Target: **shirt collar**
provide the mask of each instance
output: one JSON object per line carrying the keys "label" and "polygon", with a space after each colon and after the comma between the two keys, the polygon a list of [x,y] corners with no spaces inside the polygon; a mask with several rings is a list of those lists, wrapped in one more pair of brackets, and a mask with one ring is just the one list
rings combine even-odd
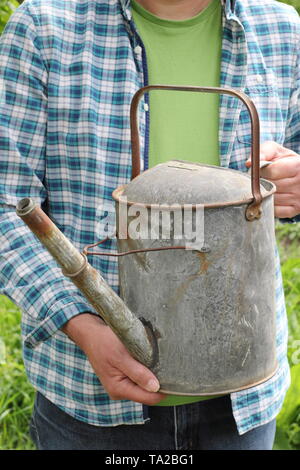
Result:
{"label": "shirt collar", "polygon": [[232,12],[234,11],[236,0],[221,0],[221,4],[225,7],[229,8]]}
{"label": "shirt collar", "polygon": [[[220,0],[225,9],[227,14],[233,13],[234,11],[236,0]],[[127,13],[130,11],[130,0],[119,0],[122,9],[124,14],[127,19],[130,19],[130,14]]]}

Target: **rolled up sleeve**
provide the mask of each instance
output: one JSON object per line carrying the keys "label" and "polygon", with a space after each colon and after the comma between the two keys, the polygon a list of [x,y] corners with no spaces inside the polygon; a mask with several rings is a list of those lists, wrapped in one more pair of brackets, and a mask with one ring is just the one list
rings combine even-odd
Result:
{"label": "rolled up sleeve", "polygon": [[24,5],[14,13],[0,40],[0,218],[0,292],[8,296],[19,306],[31,327],[25,338],[25,346],[34,347],[51,336],[70,319],[80,313],[89,311],[95,313],[78,289],[67,279],[63,276],[59,267],[37,239],[17,216],[15,210],[18,200],[24,197],[30,197],[43,207],[47,201],[47,189],[45,185],[45,156],[47,125],[47,81],[48,77],[47,64],[40,51],[35,22]]}

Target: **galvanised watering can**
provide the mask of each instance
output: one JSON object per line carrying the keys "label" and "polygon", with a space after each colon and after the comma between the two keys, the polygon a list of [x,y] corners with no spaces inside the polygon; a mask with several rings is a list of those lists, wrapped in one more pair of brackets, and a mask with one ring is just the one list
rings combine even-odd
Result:
{"label": "galvanised watering can", "polygon": [[[160,381],[162,392],[179,395],[218,395],[251,387],[269,379],[276,372],[275,329],[275,247],[273,195],[276,189],[272,183],[259,177],[259,119],[253,102],[244,94],[231,89],[153,85],[139,89],[131,102],[132,181],[114,191],[113,196],[116,202],[118,253],[121,298],[110,288],[102,277],[87,261],[87,255],[104,253],[91,253],[88,246],[81,254],[31,199],[25,198],[18,203],[17,212],[62,267],[63,271],[83,293],[93,307],[118,336],[133,356],[151,369]],[[156,166],[140,174],[140,160],[137,112],[139,101],[143,94],[156,89],[227,94],[242,100],[250,113],[252,136],[252,175],[233,170],[183,161],[171,161]]]}

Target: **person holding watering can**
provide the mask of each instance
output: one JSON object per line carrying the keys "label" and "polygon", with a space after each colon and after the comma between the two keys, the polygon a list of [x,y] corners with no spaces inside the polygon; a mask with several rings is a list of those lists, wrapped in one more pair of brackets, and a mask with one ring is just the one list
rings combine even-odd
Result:
{"label": "person holding watering can", "polygon": [[[79,0],[26,0],[11,18],[0,41],[0,149],[0,231],[1,235],[0,280],[1,291],[19,305],[23,312],[24,361],[29,379],[37,390],[31,433],[39,449],[272,449],[276,420],[289,384],[289,373],[286,355],[287,325],[278,257],[276,298],[278,370],[272,378],[261,385],[213,399],[165,396],[159,392],[159,384],[152,372],[132,358],[114,334],[95,313],[77,289],[66,279],[48,254],[14,213],[19,198],[33,197],[76,245],[81,247],[99,238],[99,222],[114,212],[110,204],[112,190],[128,181],[131,173],[129,119],[129,104],[136,90],[149,83],[214,86],[243,90],[254,102],[259,112],[261,127],[261,158],[273,163],[262,170],[262,176],[276,184],[275,217],[292,219],[300,213],[299,39],[300,21],[293,8],[271,0],[192,0],[93,0],[83,3]],[[245,171],[249,168],[250,126],[247,113],[233,98],[210,96],[190,97],[157,95],[145,97],[140,109],[140,128],[144,169],[170,157],[182,159],[181,145],[190,161],[199,161]],[[114,289],[118,290],[117,262],[111,258],[99,258],[93,263]],[[116,250],[115,241],[112,237],[105,249]]]}

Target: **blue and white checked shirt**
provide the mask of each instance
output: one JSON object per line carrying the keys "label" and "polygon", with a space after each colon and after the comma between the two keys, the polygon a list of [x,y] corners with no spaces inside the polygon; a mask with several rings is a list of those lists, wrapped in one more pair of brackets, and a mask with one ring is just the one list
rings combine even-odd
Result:
{"label": "blue and white checked shirt", "polygon": [[[66,321],[81,312],[92,311],[90,307],[77,289],[65,278],[51,257],[15,214],[15,205],[20,198],[29,196],[39,201],[63,232],[80,248],[101,238],[103,226],[114,214],[111,193],[117,187],[129,181],[131,172],[129,105],[135,91],[147,83],[147,69],[144,48],[132,22],[129,0],[26,0],[12,17],[0,41],[0,235],[0,288],[23,310],[22,333],[24,340],[24,360],[30,382],[51,401],[77,419],[99,426],[145,423],[144,406],[130,401],[111,401],[98,380],[84,354],[60,329]],[[300,153],[299,72],[299,17],[292,8],[272,0],[238,0],[223,2],[223,36],[221,74],[221,86],[243,90],[253,99],[260,113],[262,141],[273,140]],[[240,434],[272,420],[280,410],[289,381],[289,371],[286,357],[287,325],[279,263],[277,257],[277,351],[280,367],[275,376],[263,384],[231,395],[233,412]],[[220,101],[220,156],[222,166],[244,171],[250,148],[250,126],[247,111],[235,98],[223,95]],[[118,290],[118,271],[115,259],[95,257],[90,260],[114,289]],[[149,112],[142,101],[140,108],[140,127],[144,169],[148,165]],[[105,245],[108,251],[116,250],[115,239]]]}

